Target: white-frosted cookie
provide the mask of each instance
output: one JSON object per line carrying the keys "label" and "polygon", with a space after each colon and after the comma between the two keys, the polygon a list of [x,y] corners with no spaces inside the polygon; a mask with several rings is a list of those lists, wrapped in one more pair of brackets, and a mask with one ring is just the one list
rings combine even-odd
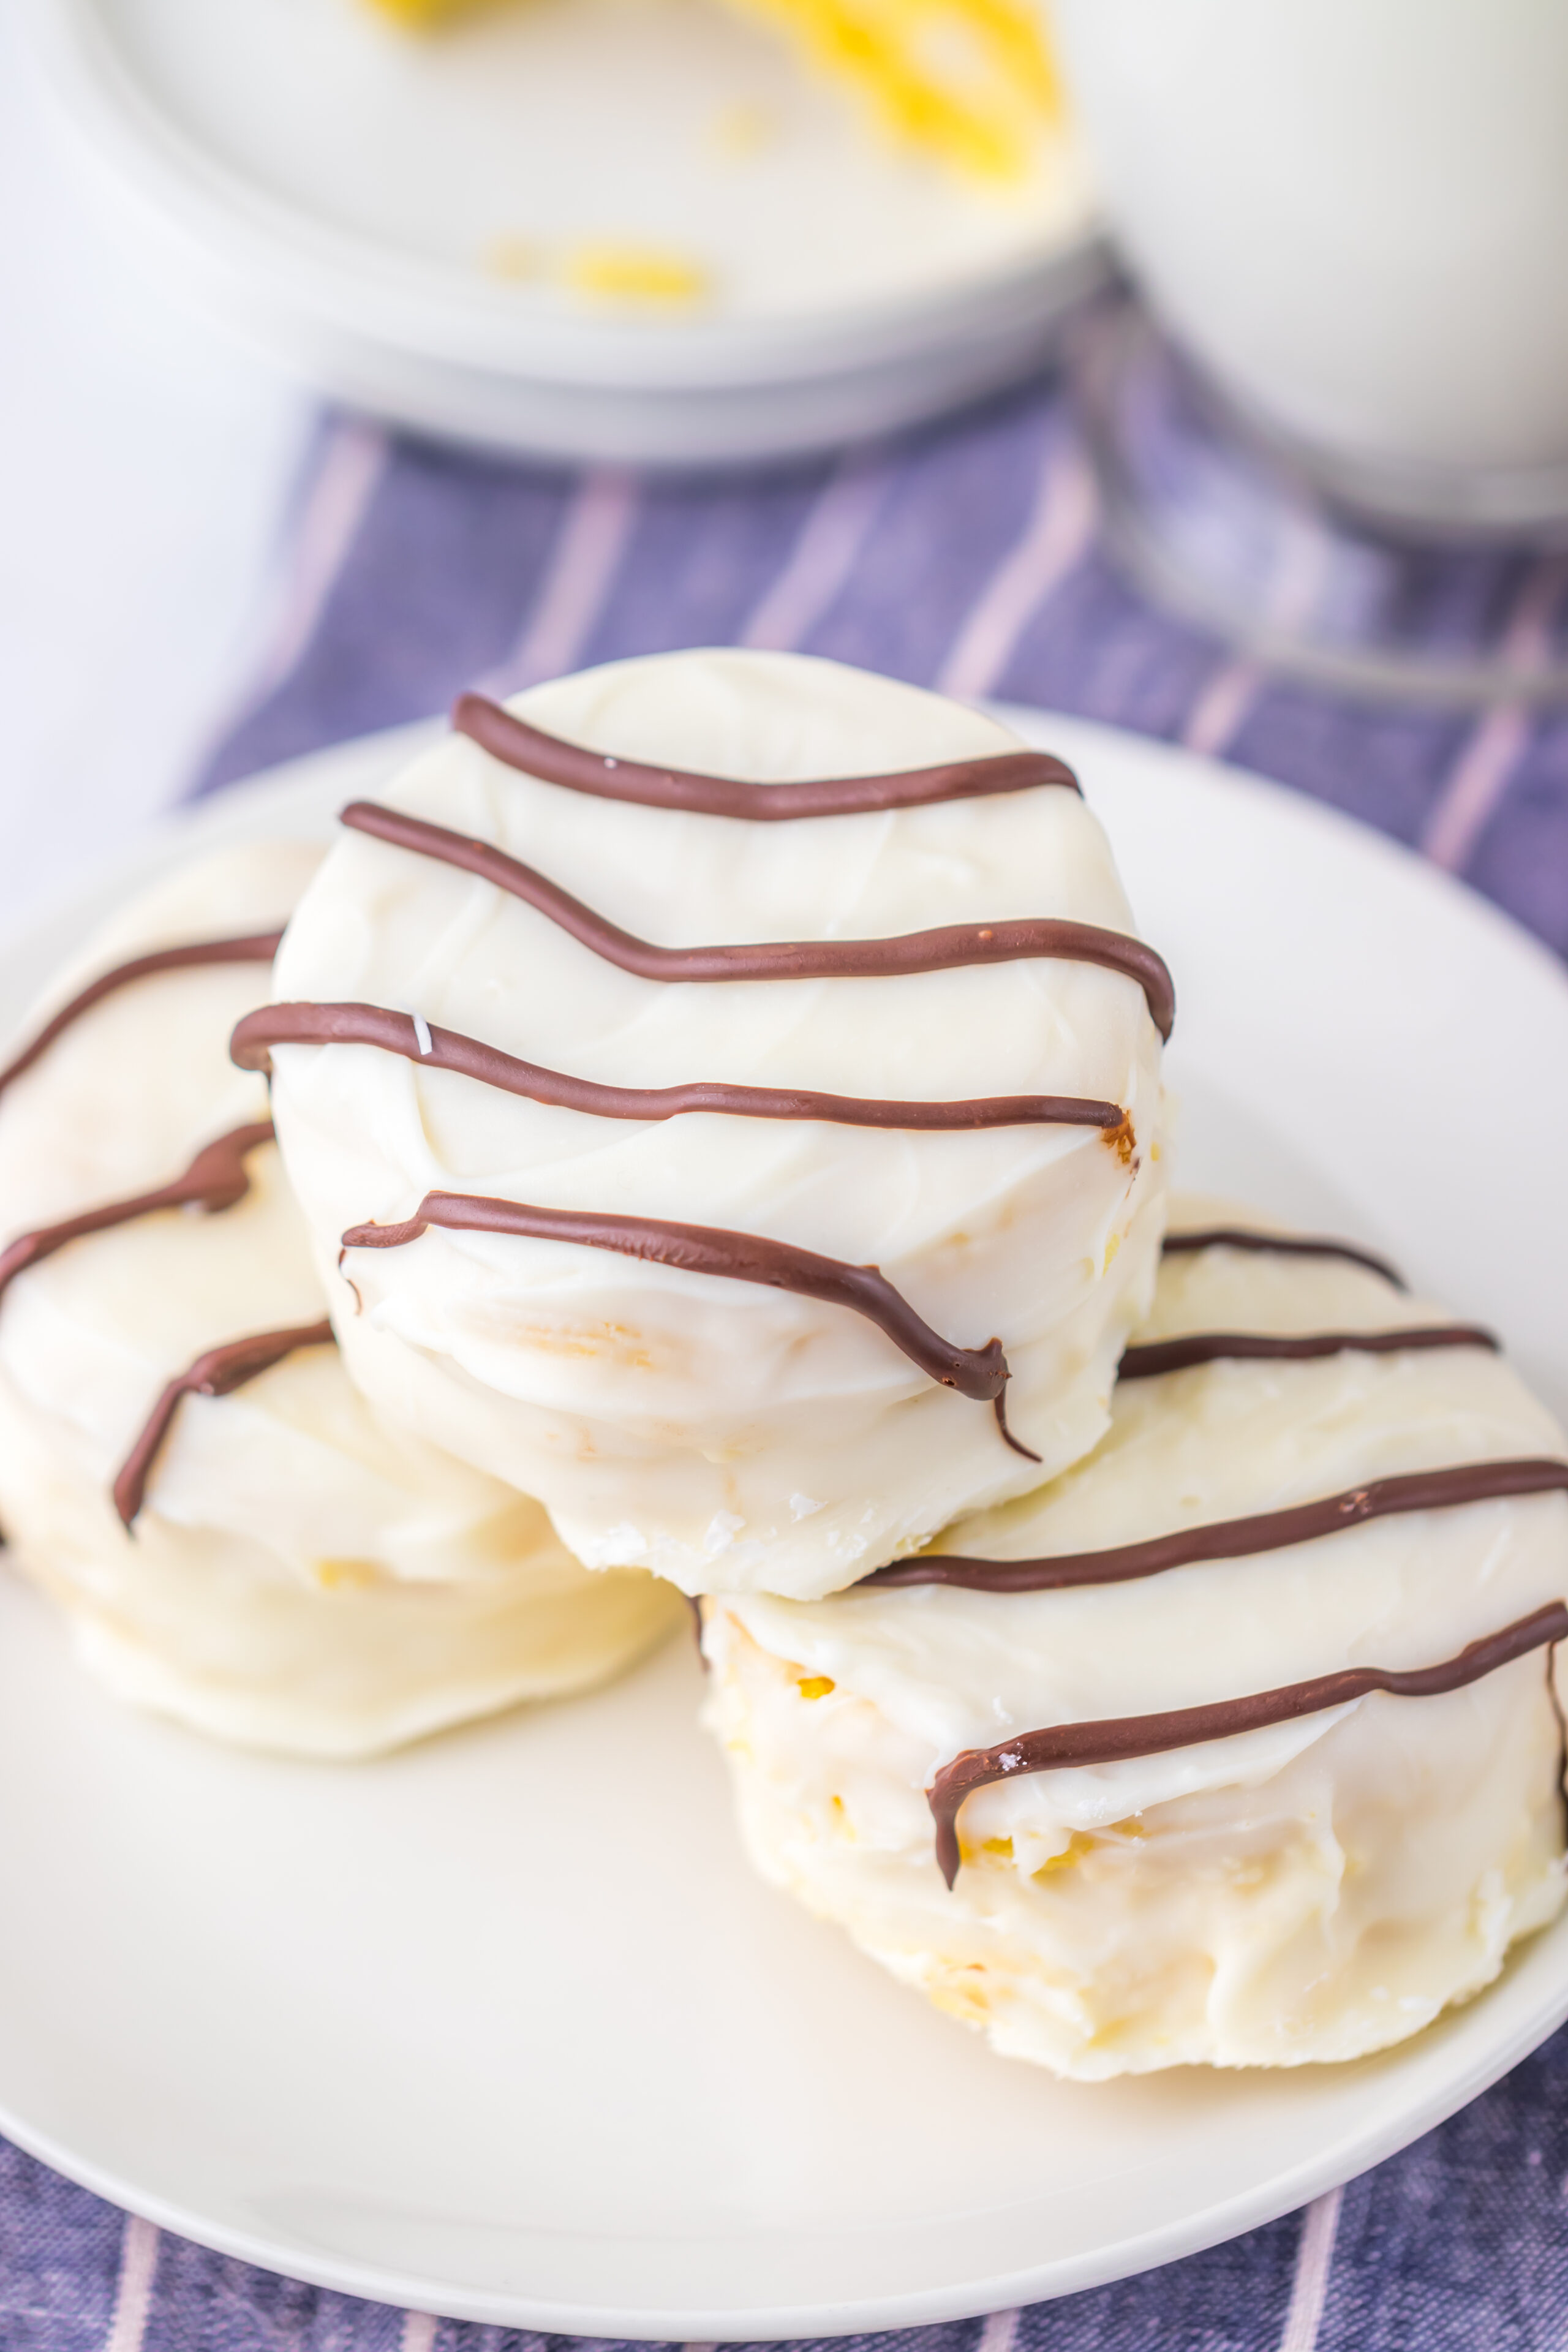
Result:
{"label": "white-frosted cookie", "polygon": [[[680,1605],[646,1576],[592,1577],[569,1558],[540,1506],[403,1431],[388,1431],[351,1385],[331,1337],[319,1279],[268,1130],[265,1083],[227,1058],[233,1023],[266,994],[275,929],[319,859],[320,849],[269,843],[201,858],[150,891],[96,937],[22,1031],[26,1041],[78,990],[130,960],[184,942],[239,940],[239,958],[128,977],[70,1021],[0,1089],[0,1514],[14,1559],[65,1608],[86,1663],[118,1692],[220,1737],[313,1755],[357,1756],[513,1702],[600,1682],[668,1629]],[[82,1215],[163,1193],[173,1182],[188,1204],[154,1207],[66,1239],[48,1232]],[[169,1391],[185,1375],[216,1387],[276,1353],[277,1361],[225,1394]]]}
{"label": "white-frosted cookie", "polygon": [[[710,1721],[729,1753],[745,1840],[759,1868],[1005,2053],[1086,2079],[1196,2061],[1236,2066],[1345,2059],[1402,2039],[1497,1974],[1510,1941],[1553,1916],[1563,1898],[1563,1752],[1550,1647],[1568,1628],[1568,1451],[1560,1430],[1500,1358],[1462,1326],[1415,1340],[1452,1319],[1351,1257],[1176,1242],[1165,1258],[1155,1308],[1116,1389],[1112,1429],[1090,1458],[1040,1492],[952,1528],[897,1577],[949,1575],[1026,1586],[1056,1576],[1055,1590],[881,1581],[810,1605],[751,1595],[706,1602]],[[1216,1358],[1168,1370],[1175,1338],[1217,1334]],[[1325,1352],[1292,1361],[1239,1350],[1310,1334]]]}
{"label": "white-frosted cookie", "polygon": [[291,922],[274,981],[279,1006],[245,1033],[241,1051],[273,1066],[278,1126],[353,1377],[385,1412],[544,1500],[567,1542],[592,1567],[645,1563],[683,1588],[822,1593],[925,1539],[954,1514],[1016,1493],[1085,1453],[1104,1429],[1114,1361],[1151,1293],[1162,1211],[1159,1062],[1170,978],[1136,938],[1103,833],[1064,772],[984,715],[896,683],[800,656],[710,651],[626,662],[538,688],[509,707],[554,743],[469,698],[459,730],[349,821]]}

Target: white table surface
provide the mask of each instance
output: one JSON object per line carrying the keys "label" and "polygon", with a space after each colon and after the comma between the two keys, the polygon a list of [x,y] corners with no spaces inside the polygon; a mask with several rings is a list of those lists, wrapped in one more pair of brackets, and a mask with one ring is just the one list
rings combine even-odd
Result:
{"label": "white table surface", "polygon": [[183,792],[206,745],[236,704],[263,640],[292,497],[310,447],[315,416],[306,397],[181,307],[118,241],[58,125],[27,55],[16,0],[0,0],[0,670],[8,756],[0,771],[0,925],[47,907]]}

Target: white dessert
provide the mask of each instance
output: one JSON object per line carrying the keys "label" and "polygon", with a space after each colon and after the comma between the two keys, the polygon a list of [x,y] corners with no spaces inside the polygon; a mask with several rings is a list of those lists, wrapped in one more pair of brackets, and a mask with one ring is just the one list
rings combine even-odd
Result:
{"label": "white dessert", "polygon": [[[227,1396],[185,1396],[149,1475],[144,1506],[128,1532],[111,1497],[117,1473],[168,1381],[216,1345],[253,1333],[320,1322],[322,1291],[273,1144],[247,1154],[248,1194],[216,1213],[170,1208],[76,1240],[16,1275],[0,1297],[0,1514],[13,1559],[68,1614],[84,1663],[120,1695],[225,1738],[308,1755],[356,1757],[512,1703],[601,1682],[669,1628],[679,1604],[646,1576],[591,1577],[570,1559],[539,1505],[403,1431],[388,1431],[352,1387],[334,1346],[302,1347]],[[264,1082],[232,1066],[226,1048],[234,1021],[266,995],[266,960],[145,977],[104,997],[0,1096],[0,1245],[86,1209],[164,1186],[214,1138],[268,1117]],[[202,858],[151,890],[93,940],[23,1034],[98,973],[152,947],[260,930],[282,921],[321,851],[268,842]]]}
{"label": "white dessert", "polygon": [[[1007,1594],[937,1587],[870,1589],[809,1604],[731,1595],[705,1603],[710,1722],[729,1753],[745,1841],[757,1867],[1004,2052],[1086,2080],[1192,2062],[1252,2066],[1350,2058],[1402,2039],[1497,1975],[1510,1942],[1553,1916],[1563,1900],[1563,1744],[1547,1649],[1538,1646],[1445,1696],[1366,1696],[1320,1713],[1110,1763],[1023,1772],[970,1793],[957,1817],[961,1864],[951,1892],[936,1863],[927,1789],[955,1757],[1045,1727],[1150,1715],[1272,1691],[1347,1667],[1431,1667],[1568,1594],[1568,1493],[1517,1495],[1379,1518],[1285,1549],[1183,1566],[1126,1582]],[[1305,1362],[1222,1360],[1119,1386],[1111,1431],[1091,1457],[1042,1491],[946,1532],[936,1550],[1004,1560],[1095,1550],[1321,1498],[1420,1469],[1568,1454],[1561,1431],[1499,1356],[1470,1345],[1376,1355],[1355,1349]],[[1166,1258],[1147,1339],[1190,1332],[1362,1332],[1449,1320],[1347,1262],[1216,1249]]]}
{"label": "white dessert", "polygon": [[[338,1252],[346,1229],[409,1219],[430,1190],[740,1231],[880,1271],[932,1328],[963,1347],[1005,1346],[1009,1427],[1053,1472],[1085,1453],[1104,1429],[1114,1362],[1151,1290],[1161,1214],[1159,1034],[1139,984],[1089,962],[1032,960],[895,977],[677,982],[623,971],[489,880],[353,832],[327,858],[291,923],[274,980],[279,999],[388,1005],[570,1076],[647,1089],[701,1080],[910,1100],[1043,1093],[1110,1100],[1128,1114],[1122,1137],[1061,1124],[936,1133],[712,1114],[626,1120],[540,1103],[363,1045],[279,1045],[272,1055],[278,1125],[353,1378],[383,1411],[543,1499],[571,1549],[594,1568],[642,1563],[681,1587],[821,1594],[924,1539],[957,1512],[1020,1492],[1042,1474],[1005,1443],[990,1406],[941,1387],[869,1320],[842,1306],[562,1241],[432,1228],[405,1247]],[[1057,916],[1128,933],[1131,919],[1100,826],[1076,793],[1055,786],[909,809],[769,823],[609,801],[532,779],[458,735],[420,759],[383,797],[390,807],[499,845],[639,938],[662,944],[878,938],[958,923]],[[766,782],[911,769],[1019,748],[995,720],[904,686],[801,656],[709,651],[622,663],[533,690],[509,707],[554,735],[605,753]]]}

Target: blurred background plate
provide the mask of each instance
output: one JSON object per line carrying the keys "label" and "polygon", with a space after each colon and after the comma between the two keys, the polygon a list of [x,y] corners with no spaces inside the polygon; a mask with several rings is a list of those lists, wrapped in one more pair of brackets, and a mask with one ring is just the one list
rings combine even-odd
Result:
{"label": "blurred background plate", "polygon": [[[1063,310],[1104,278],[1108,266],[1082,163],[1067,135],[1049,144],[1027,184],[989,187],[882,144],[841,92],[803,69],[777,38],[710,0],[548,0],[486,12],[435,38],[412,39],[351,0],[29,0],[52,84],[123,230],[212,311],[323,390],[407,424],[536,456],[706,466],[800,452],[904,425],[1020,376],[1045,357]],[[609,297],[581,281],[640,253],[690,265],[689,296]]]}

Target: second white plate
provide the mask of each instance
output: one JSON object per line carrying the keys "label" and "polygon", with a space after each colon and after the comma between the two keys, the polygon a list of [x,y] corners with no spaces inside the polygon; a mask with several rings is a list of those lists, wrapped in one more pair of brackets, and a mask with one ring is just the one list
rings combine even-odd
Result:
{"label": "second white plate", "polygon": [[[1350,2066],[1071,2085],[998,2059],[748,1874],[731,1825],[722,1767],[694,1725],[699,1671],[684,1643],[595,1699],[523,1713],[370,1767],[313,1769],[232,1753],[121,1711],[81,1678],[43,1604],[0,1580],[0,1870],[9,1921],[0,1946],[0,2128],[74,2178],[184,2233],[262,2264],[376,2299],[542,2330],[667,2340],[816,2337],[963,2315],[1090,2285],[1194,2250],[1286,2210],[1406,2143],[1498,2077],[1568,2014],[1568,1919],[1520,1951],[1496,1988],[1396,2053]],[[1568,1147],[1568,983],[1554,962],[1480,903],[1394,847],[1281,791],[1109,730],[1013,714],[1076,762],[1110,827],[1142,921],[1174,967],[1183,1003],[1169,1069],[1182,1100],[1181,1177],[1388,1247],[1433,1292],[1495,1324],[1560,1409],[1568,1400],[1568,1244],[1556,1192]],[[375,787],[410,746],[407,732],[326,753],[172,830],[47,929],[0,957],[1,1020],[110,899],[197,839],[321,828],[342,800]]]}
{"label": "second white plate", "polygon": [[[1042,357],[1061,310],[1106,273],[1084,171],[1069,139],[1050,145],[1037,178],[1017,191],[974,186],[876,143],[842,97],[803,72],[777,40],[710,0],[545,0],[479,16],[433,41],[408,39],[362,0],[30,0],[55,82],[123,222],[205,303],[324,389],[402,421],[539,456],[709,465],[815,448],[910,423],[1020,374]],[[687,310],[594,306],[569,285],[571,257],[593,246],[674,251],[701,268],[709,298]]]}

